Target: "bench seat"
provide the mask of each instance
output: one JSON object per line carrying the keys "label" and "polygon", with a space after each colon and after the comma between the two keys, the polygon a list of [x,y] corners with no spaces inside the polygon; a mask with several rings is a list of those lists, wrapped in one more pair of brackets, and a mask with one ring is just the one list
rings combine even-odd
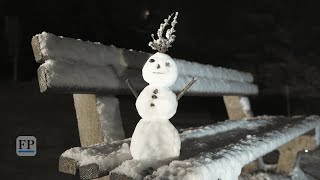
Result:
{"label": "bench seat", "polygon": [[[297,116],[290,118],[279,116],[260,116],[239,121],[229,120],[212,125],[201,127],[185,129],[180,133],[182,143],[181,148],[181,153],[179,159],[171,162],[155,163],[138,162],[132,159],[129,149],[130,139],[97,145],[85,148],[81,147],[72,148],[66,151],[61,155],[59,163],[60,171],[73,174],[79,172],[81,179],[91,179],[111,174],[111,179],[140,179],[144,178],[149,179],[169,179],[169,177],[175,179],[237,179],[241,172],[242,167],[247,164],[298,137],[320,126],[320,116],[308,116],[310,117]],[[74,166],[71,173],[65,163],[73,161]]]}

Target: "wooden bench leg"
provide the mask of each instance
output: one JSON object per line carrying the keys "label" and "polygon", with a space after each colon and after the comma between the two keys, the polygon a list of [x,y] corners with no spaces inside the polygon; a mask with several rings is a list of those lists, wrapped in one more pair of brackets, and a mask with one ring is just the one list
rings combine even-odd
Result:
{"label": "wooden bench leg", "polygon": [[297,161],[297,156],[300,151],[304,151],[306,150],[310,151],[315,149],[316,145],[315,139],[313,135],[304,135],[295,139],[284,145],[279,148],[280,154],[280,155],[277,166],[276,171],[282,173],[291,173],[294,167],[296,159]]}
{"label": "wooden bench leg", "polygon": [[79,134],[80,138],[81,146],[84,147],[103,142],[111,142],[111,141],[124,139],[124,132],[122,127],[122,123],[120,115],[119,104],[118,99],[112,96],[98,96],[91,94],[74,94],[73,96],[76,113],[78,121]]}
{"label": "wooden bench leg", "polygon": [[239,120],[245,118],[253,117],[253,113],[252,113],[249,100],[247,97],[237,96],[223,96],[224,101],[228,115],[229,119],[234,120]]}

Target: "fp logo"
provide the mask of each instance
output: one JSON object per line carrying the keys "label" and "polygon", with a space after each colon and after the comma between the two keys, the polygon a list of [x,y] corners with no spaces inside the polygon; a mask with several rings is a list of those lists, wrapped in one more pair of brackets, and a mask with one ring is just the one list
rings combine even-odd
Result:
{"label": "fp logo", "polygon": [[16,140],[16,154],[19,156],[35,156],[36,154],[36,138],[33,136],[18,136]]}

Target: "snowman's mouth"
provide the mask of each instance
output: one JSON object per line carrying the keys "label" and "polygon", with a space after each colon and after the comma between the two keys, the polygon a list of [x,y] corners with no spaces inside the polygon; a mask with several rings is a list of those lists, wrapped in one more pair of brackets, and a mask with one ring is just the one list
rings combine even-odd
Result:
{"label": "snowman's mouth", "polygon": [[152,72],[155,74],[166,74],[163,72]]}

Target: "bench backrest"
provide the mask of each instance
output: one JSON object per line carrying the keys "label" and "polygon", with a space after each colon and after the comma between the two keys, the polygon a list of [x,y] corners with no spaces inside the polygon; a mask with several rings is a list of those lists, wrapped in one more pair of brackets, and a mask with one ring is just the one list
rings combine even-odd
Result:
{"label": "bench backrest", "polygon": [[[80,134],[80,138],[82,146],[86,146],[103,141],[112,141],[124,138],[119,109],[119,103],[115,95],[131,93],[125,83],[125,79],[129,78],[134,87],[138,90],[142,90],[147,84],[142,78],[141,74],[141,70],[144,64],[151,54],[138,51],[122,49],[111,46],[107,46],[99,43],[87,42],[70,38],[65,38],[44,32],[37,35],[32,38],[32,45],[36,62],[42,63],[38,70],[38,78],[41,92],[66,93],[74,94],[74,100],[78,121]],[[186,95],[213,96],[224,96],[224,99],[230,119],[234,119],[241,118],[245,116],[251,116],[251,112],[247,98],[242,96],[255,95],[259,92],[257,86],[253,84],[253,76],[249,73],[218,67],[191,62],[179,59],[175,59],[179,71],[179,75],[177,80],[171,88],[174,92],[178,92],[182,90],[187,83],[195,76],[198,80],[189,90]],[[242,108],[242,114],[233,114],[235,108]]]}

